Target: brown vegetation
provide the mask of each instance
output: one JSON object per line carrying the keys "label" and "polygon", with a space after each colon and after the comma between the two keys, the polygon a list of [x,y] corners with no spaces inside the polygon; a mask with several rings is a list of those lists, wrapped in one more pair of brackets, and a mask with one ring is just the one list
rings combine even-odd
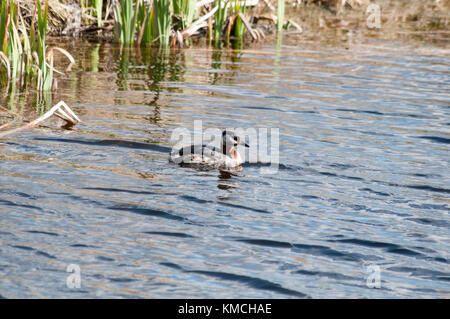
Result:
{"label": "brown vegetation", "polygon": [[[310,33],[320,36],[333,29],[365,30],[372,36],[379,36],[385,38],[395,38],[402,33],[418,33],[429,34],[433,37],[439,37],[448,40],[449,31],[450,1],[446,0],[286,0],[286,18],[299,25],[305,32],[306,36]],[[49,0],[49,19],[48,32],[53,35],[66,35],[71,36],[86,35],[112,39],[112,23],[107,21],[101,32],[91,32],[99,30],[93,26],[94,22],[89,12],[81,12],[80,0]],[[273,29],[276,18],[277,0],[260,0],[258,5],[254,9],[252,22],[267,25],[267,29]],[[377,34],[376,30],[370,30],[366,25],[367,15],[367,7],[371,4],[376,4],[380,6],[382,31]],[[34,0],[20,0],[23,10],[31,15],[34,5]]]}

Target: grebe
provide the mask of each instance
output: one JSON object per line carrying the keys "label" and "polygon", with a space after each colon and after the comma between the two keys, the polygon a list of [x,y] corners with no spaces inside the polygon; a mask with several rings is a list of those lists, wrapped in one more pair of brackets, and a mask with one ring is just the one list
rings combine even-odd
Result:
{"label": "grebe", "polygon": [[185,166],[192,166],[200,168],[206,168],[231,169],[240,167],[242,163],[242,159],[238,151],[235,147],[238,145],[243,145],[249,148],[248,144],[241,142],[240,138],[234,134],[234,132],[226,130],[222,132],[222,138],[221,149],[206,145],[193,145],[182,148],[180,150],[172,152],[169,158],[169,161]]}

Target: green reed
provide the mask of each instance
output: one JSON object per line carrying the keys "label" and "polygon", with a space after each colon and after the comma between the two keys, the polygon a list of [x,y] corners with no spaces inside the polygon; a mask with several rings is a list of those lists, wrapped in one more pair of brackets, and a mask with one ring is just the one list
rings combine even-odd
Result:
{"label": "green reed", "polygon": [[216,43],[219,41],[222,35],[225,22],[227,18],[227,11],[228,1],[225,2],[221,0],[215,0],[214,2],[214,6],[219,8],[218,9],[215,13],[214,20],[214,39]]}
{"label": "green reed", "polygon": [[97,24],[100,27],[102,27],[103,24],[102,19],[103,3],[103,0],[93,0],[95,9],[96,10]]}
{"label": "green reed", "polygon": [[6,1],[1,3],[0,18],[0,38],[1,42],[0,45],[2,66],[5,70],[6,78],[2,72],[2,83],[7,84],[10,79],[15,79],[18,71],[17,64],[19,60],[22,50],[21,44],[19,40],[19,36],[15,24],[16,11],[17,11],[15,3],[10,1]]}
{"label": "green reed", "polygon": [[154,16],[154,20],[156,21],[157,29],[157,36],[160,46],[166,47],[169,45],[170,37],[172,30],[172,0],[153,0]]}
{"label": "green reed", "polygon": [[285,11],[285,0],[278,0],[277,13],[277,32],[281,32],[283,26]]}
{"label": "green reed", "polygon": [[154,39],[156,34],[155,28],[154,17],[154,11],[151,5],[146,4],[148,3],[143,3],[139,8],[137,20],[137,45],[142,44],[147,45],[151,43]]}
{"label": "green reed", "polygon": [[181,26],[180,24],[181,29],[184,29],[190,25],[193,21],[195,13],[196,5],[196,0],[174,0],[173,3],[173,11],[174,15],[179,17],[181,20]]}
{"label": "green reed", "polygon": [[53,55],[50,59],[50,67],[46,67],[49,65],[46,62],[46,42],[47,25],[48,11],[48,0],[44,1],[44,10],[42,11],[40,0],[36,0],[37,8],[37,29],[36,31],[33,22],[31,28],[31,50],[37,52],[39,60],[38,63],[42,78],[42,90],[50,90],[52,86],[53,80]]}
{"label": "green reed", "polygon": [[140,4],[141,0],[136,1],[128,0],[121,0],[116,2],[116,4],[114,7],[114,16],[116,24],[115,32],[116,38],[119,42],[125,45],[132,45],[135,40],[135,34],[137,26],[139,9]]}
{"label": "green reed", "polygon": [[[114,7],[114,17],[116,24],[115,32],[117,41],[128,46],[135,44],[140,45],[147,45],[157,41],[161,47],[168,47],[172,40],[172,45],[179,43],[172,37],[177,36],[181,42],[184,37],[193,35],[190,32],[196,33],[195,25],[197,17],[196,9],[197,1],[193,0],[153,0],[149,1],[137,0],[116,0]],[[243,20],[248,8],[245,1],[235,0],[215,0],[212,7],[207,10],[214,10],[214,24],[212,24],[212,18],[209,18],[208,29],[213,37],[217,45],[225,32],[227,41],[231,34],[240,41],[243,41],[246,30],[246,26]],[[199,18],[200,24],[205,22],[204,16]],[[193,25],[194,31],[188,28]],[[230,10],[227,9],[231,6]]]}
{"label": "green reed", "polygon": [[[245,26],[242,20],[239,16],[236,16],[235,22],[234,25],[234,36],[240,41],[242,41],[245,33]],[[242,5],[240,0],[235,0],[234,7],[234,11],[236,15],[239,11],[240,12],[244,15],[245,15],[246,9],[246,0]]]}
{"label": "green reed", "polygon": [[[103,25],[102,15],[103,7],[103,0],[80,0],[80,7],[83,13],[84,12],[88,11],[92,11],[94,12],[96,17],[97,17],[97,26],[102,27]],[[88,19],[86,15],[85,19],[85,23],[88,24]]]}
{"label": "green reed", "polygon": [[158,41],[162,47],[168,47],[172,30],[172,1],[168,0],[155,0],[149,5],[140,0],[121,0],[116,2],[114,9],[114,17],[116,24],[115,32],[117,40],[121,43],[128,46],[132,45],[136,42],[138,44],[149,44],[154,41]]}
{"label": "green reed", "polygon": [[48,1],[45,1],[43,12],[40,2],[36,1],[38,20],[38,28],[36,31],[34,25],[35,17],[33,17],[32,27],[29,35],[25,28],[25,25],[19,9],[14,0],[7,0],[2,2],[0,12],[0,36],[1,40],[0,47],[1,64],[6,71],[7,77],[1,76],[2,85],[7,85],[11,83],[15,86],[18,81],[20,87],[24,87],[28,79],[33,78],[37,78],[37,85],[38,89],[43,89],[48,87],[43,84],[49,81],[48,77],[47,66],[45,62],[45,37],[48,7]]}
{"label": "green reed", "polygon": [[35,9],[33,14],[29,32],[26,29],[24,21],[19,8],[14,0],[5,0],[1,2],[0,15],[0,67],[7,72],[0,72],[0,85],[5,86],[11,85],[11,92],[16,89],[17,83],[19,89],[25,89],[29,84],[34,84],[40,97],[43,93],[51,90],[54,83],[54,51],[56,50],[67,56],[72,63],[74,63],[73,57],[66,51],[60,48],[52,48],[47,52],[46,40],[48,9],[48,0],[43,1],[43,6],[39,0],[35,0]]}

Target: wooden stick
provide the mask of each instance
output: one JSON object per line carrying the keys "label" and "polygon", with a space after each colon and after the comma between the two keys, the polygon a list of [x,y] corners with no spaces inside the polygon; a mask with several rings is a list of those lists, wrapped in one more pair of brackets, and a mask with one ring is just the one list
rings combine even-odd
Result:
{"label": "wooden stick", "polygon": [[188,37],[192,35],[197,31],[203,27],[208,25],[206,21],[207,19],[208,21],[209,17],[213,16],[216,11],[218,10],[218,6],[216,6],[209,12],[193,23],[184,30],[181,33],[184,38]]}

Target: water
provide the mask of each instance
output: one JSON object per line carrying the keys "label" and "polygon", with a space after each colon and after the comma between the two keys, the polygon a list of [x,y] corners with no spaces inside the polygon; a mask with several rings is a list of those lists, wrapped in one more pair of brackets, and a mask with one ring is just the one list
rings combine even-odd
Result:
{"label": "water", "polygon": [[[361,45],[349,50],[336,46],[310,45],[274,47],[268,44],[240,51],[193,48],[166,54],[155,51],[122,51],[112,45],[76,41],[61,44],[76,56],[77,66],[60,81],[56,101],[65,100],[84,121],[72,130],[44,129],[23,132],[4,139],[0,147],[0,296],[33,298],[50,297],[75,298],[108,297],[177,298],[181,297],[248,298],[431,298],[450,298],[449,240],[450,174],[449,166],[450,120],[450,58],[445,54],[423,54],[416,50]],[[216,171],[203,172],[167,163],[171,132],[178,127],[193,129],[194,120],[202,120],[203,128],[257,127],[280,128],[280,164],[277,174],[262,174],[261,165],[247,164],[238,176],[222,176]],[[77,264],[81,270],[81,288],[67,288],[68,264]],[[381,281],[379,289],[369,287],[378,274]]]}

